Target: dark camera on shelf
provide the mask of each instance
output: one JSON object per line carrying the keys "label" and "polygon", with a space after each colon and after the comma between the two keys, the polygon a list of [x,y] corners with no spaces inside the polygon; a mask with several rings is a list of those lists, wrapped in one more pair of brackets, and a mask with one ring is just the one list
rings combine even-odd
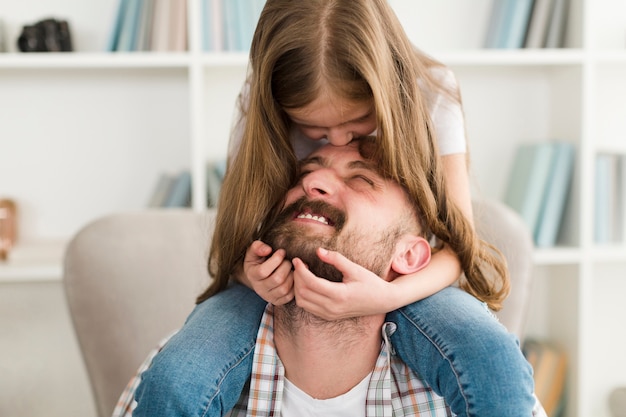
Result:
{"label": "dark camera on shelf", "polygon": [[25,25],[17,41],[18,49],[23,52],[64,52],[73,51],[68,21],[52,19],[44,19],[32,25]]}

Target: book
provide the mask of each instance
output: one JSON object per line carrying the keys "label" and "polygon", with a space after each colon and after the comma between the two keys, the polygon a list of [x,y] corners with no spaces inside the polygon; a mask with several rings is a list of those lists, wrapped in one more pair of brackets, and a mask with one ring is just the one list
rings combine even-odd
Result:
{"label": "book", "polygon": [[215,39],[213,21],[213,0],[202,0],[201,4],[202,30],[202,50],[206,52],[215,50],[214,47],[214,43]]}
{"label": "book", "polygon": [[7,50],[5,27],[4,23],[2,19],[0,19],[0,53],[6,52]]}
{"label": "book", "polygon": [[116,51],[128,52],[129,51],[134,51],[136,47],[137,34],[141,12],[144,0],[129,0],[124,15],[124,17],[120,31],[118,42],[116,46]]}
{"label": "book", "polygon": [[498,48],[498,39],[501,28],[503,22],[505,11],[505,0],[493,0],[489,21],[485,38],[485,48]]}
{"label": "book", "polygon": [[626,154],[619,155],[619,169],[618,184],[616,192],[618,193],[617,222],[616,230],[618,230],[618,234],[617,239],[622,245],[626,244]]}
{"label": "book", "polygon": [[594,239],[596,244],[606,244],[612,242],[613,217],[613,213],[614,169],[615,159],[613,155],[609,154],[597,154],[595,162],[595,176],[594,181],[595,187],[594,210]]}
{"label": "book", "polygon": [[265,2],[265,0],[235,0],[236,8],[236,18],[238,32],[237,35],[237,49],[240,51],[249,51],[250,49],[253,36],[258,20]]}
{"label": "book", "polygon": [[170,0],[154,0],[154,7],[152,27],[152,35],[150,45],[150,49],[153,51],[163,52],[169,50],[169,40],[170,22],[169,18],[170,14]]}
{"label": "book", "polygon": [[187,0],[170,1],[170,11],[168,49],[170,51],[185,51],[187,48]]}
{"label": "book", "polygon": [[135,51],[149,51],[152,33],[152,28],[154,9],[154,1],[150,0],[144,0],[140,15],[137,33],[137,38],[135,44]]}
{"label": "book", "polygon": [[539,247],[550,247],[555,246],[560,228],[562,223],[564,211],[572,180],[575,155],[574,147],[571,143],[565,142],[554,142],[554,153],[545,194],[534,235],[535,244]]}
{"label": "book", "polygon": [[147,206],[151,208],[163,207],[164,206],[169,194],[176,179],[176,176],[169,173],[161,173],[159,177],[152,193],[150,196]]}
{"label": "book", "polygon": [[186,170],[181,172],[177,175],[165,202],[163,207],[173,208],[174,207],[188,207],[191,203],[191,172]]}
{"label": "book", "polygon": [[239,40],[238,36],[239,32],[238,23],[238,11],[237,2],[234,0],[230,0],[222,3],[222,7],[224,34],[224,49],[228,51],[235,51],[239,50]]}
{"label": "book", "polygon": [[531,11],[533,4],[533,0],[506,0],[506,17],[500,31],[498,44],[503,48],[509,49],[522,48],[525,40]]}
{"label": "book", "polygon": [[533,377],[535,384],[535,394],[549,417],[555,417],[561,415],[565,402],[565,397],[568,361],[566,352],[563,348],[549,341],[532,339],[527,339],[523,345],[522,351],[533,369]]}
{"label": "book", "polygon": [[219,51],[223,50],[223,15],[222,0],[203,0],[203,47],[205,51]]}
{"label": "book", "polygon": [[508,180],[506,189],[504,202],[520,215],[532,233],[536,228],[547,187],[554,153],[554,144],[548,141],[533,143],[524,143],[518,146]]}
{"label": "book", "polygon": [[492,9],[489,21],[485,43],[485,48],[523,48],[528,26],[529,19],[533,4],[533,0],[493,0]]}
{"label": "book", "polygon": [[525,48],[543,48],[547,32],[550,14],[554,0],[535,0],[529,23],[528,29],[524,45]]}
{"label": "book", "polygon": [[216,207],[218,203],[221,187],[223,181],[223,177],[221,169],[221,161],[216,162],[211,162],[207,164],[206,175],[207,197],[207,203],[208,207]]}
{"label": "book", "polygon": [[110,52],[116,51],[122,26],[125,18],[126,10],[128,8],[128,4],[130,0],[119,0],[117,10],[111,30],[108,43],[106,50]]}
{"label": "book", "polygon": [[220,181],[223,181],[226,171],[227,165],[227,161],[226,159],[222,159],[217,161],[216,160],[214,167]]}
{"label": "book", "polygon": [[546,48],[561,48],[565,46],[565,36],[568,18],[569,8],[569,0],[554,0],[544,46]]}

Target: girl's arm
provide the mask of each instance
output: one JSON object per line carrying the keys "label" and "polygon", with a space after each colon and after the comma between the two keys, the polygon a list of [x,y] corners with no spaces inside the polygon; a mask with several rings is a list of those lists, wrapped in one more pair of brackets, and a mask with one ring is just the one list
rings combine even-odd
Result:
{"label": "girl's arm", "polygon": [[[398,277],[393,282],[386,282],[367,270],[355,264],[336,252],[326,251],[318,251],[318,255],[324,261],[334,266],[344,274],[344,282],[336,283],[320,279],[313,274],[299,261],[294,262],[294,284],[295,296],[299,306],[312,313],[328,320],[372,314],[386,313],[427,297],[454,283],[461,274],[461,265],[456,255],[449,247],[445,246],[441,250],[434,254],[426,267],[415,273]],[[443,156],[443,162],[447,191],[452,198],[473,225],[473,217],[466,161],[466,153]]]}

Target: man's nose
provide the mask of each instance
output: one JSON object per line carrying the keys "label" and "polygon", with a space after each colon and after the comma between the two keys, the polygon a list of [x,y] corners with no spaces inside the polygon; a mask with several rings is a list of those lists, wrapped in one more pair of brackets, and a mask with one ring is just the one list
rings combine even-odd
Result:
{"label": "man's nose", "polygon": [[303,180],[303,188],[308,197],[329,197],[335,195],[338,189],[341,185],[341,181],[333,171],[325,168],[326,169],[319,169],[306,175]]}

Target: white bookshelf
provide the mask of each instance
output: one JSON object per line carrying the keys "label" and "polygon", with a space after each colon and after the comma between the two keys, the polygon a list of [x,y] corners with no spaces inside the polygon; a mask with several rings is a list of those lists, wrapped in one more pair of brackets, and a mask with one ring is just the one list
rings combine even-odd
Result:
{"label": "white bookshelf", "polygon": [[[240,53],[203,53],[199,44],[199,0],[190,0],[189,53],[104,53],[117,0],[53,0],[30,2],[0,1],[0,14],[10,41],[16,38],[20,25],[50,15],[69,18],[77,53],[25,55],[12,52],[0,55],[0,196],[15,198],[20,206],[20,242],[14,254],[26,254],[18,261],[0,264],[0,283],[61,279],[63,245],[84,225],[105,213],[143,209],[160,172],[190,168],[194,177],[193,209],[204,210],[204,169],[206,162],[225,157],[235,100],[246,72],[247,56]],[[626,152],[626,105],[626,3],[613,0],[571,0],[566,49],[490,50],[481,49],[492,0],[390,0],[417,46],[452,67],[459,79],[464,100],[472,162],[473,195],[501,199],[516,145],[524,140],[556,138],[570,140],[577,148],[575,175],[566,224],[567,232],[559,247],[535,251],[535,297],[528,327],[528,335],[554,339],[567,347],[570,363],[567,417],[609,417],[606,398],[613,387],[626,384],[626,340],[619,318],[626,316],[626,307],[618,297],[626,292],[626,244],[599,247],[593,241],[594,157],[600,151]],[[50,242],[60,242],[47,251],[40,248]]]}

